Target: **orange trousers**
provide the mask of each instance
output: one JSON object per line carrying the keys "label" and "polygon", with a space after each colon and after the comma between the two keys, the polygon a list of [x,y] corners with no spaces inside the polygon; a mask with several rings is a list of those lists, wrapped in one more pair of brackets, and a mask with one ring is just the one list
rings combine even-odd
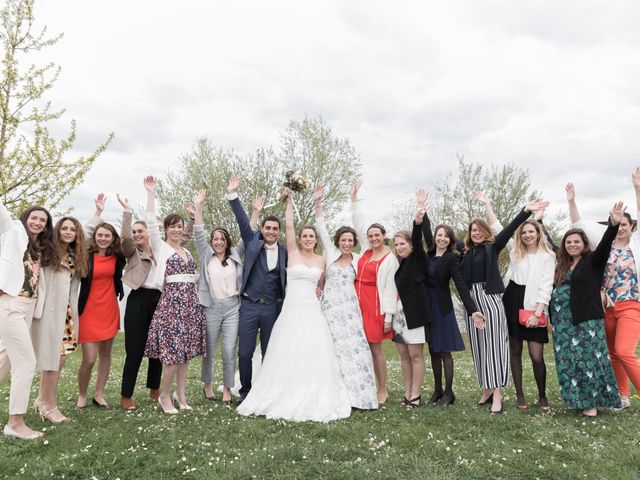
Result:
{"label": "orange trousers", "polygon": [[605,310],[605,324],[607,344],[611,361],[621,396],[630,396],[630,391],[629,381],[633,384],[637,394],[640,394],[640,362],[635,353],[640,336],[640,302],[634,301],[619,301],[614,303],[614,307]]}

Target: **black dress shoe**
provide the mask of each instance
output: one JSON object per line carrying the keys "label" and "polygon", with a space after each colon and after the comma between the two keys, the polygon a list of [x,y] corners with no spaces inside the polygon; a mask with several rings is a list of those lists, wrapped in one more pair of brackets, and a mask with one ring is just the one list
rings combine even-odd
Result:
{"label": "black dress shoe", "polygon": [[443,391],[435,390],[429,400],[428,403],[433,404],[439,401],[443,395]]}
{"label": "black dress shoe", "polygon": [[454,404],[456,398],[454,393],[444,393],[441,397],[437,402],[437,405],[441,406],[452,405]]}
{"label": "black dress shoe", "polygon": [[95,398],[92,398],[92,404],[97,407],[102,408],[106,408],[109,406],[106,404],[102,404],[98,402]]}
{"label": "black dress shoe", "polygon": [[215,394],[211,396],[208,396],[206,393],[206,391],[203,386],[203,394],[205,398],[209,401],[215,401],[217,400]]}
{"label": "black dress shoe", "polygon": [[242,402],[246,399],[246,395],[240,395],[237,401],[237,406],[241,405]]}
{"label": "black dress shoe", "polygon": [[477,406],[481,406],[486,405],[492,403],[493,399],[493,393],[492,393],[483,401],[481,401],[477,403]]}

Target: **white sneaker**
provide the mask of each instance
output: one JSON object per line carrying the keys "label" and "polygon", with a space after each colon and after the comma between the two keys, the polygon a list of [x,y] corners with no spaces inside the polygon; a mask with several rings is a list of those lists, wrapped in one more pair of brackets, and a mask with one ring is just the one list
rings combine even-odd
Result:
{"label": "white sneaker", "polygon": [[627,408],[631,407],[631,402],[628,396],[621,396],[621,406],[615,409],[615,410],[620,411]]}

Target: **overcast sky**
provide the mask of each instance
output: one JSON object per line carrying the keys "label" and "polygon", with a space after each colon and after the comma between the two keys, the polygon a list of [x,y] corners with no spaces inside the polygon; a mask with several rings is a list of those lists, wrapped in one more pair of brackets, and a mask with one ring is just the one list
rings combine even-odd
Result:
{"label": "overcast sky", "polygon": [[41,55],[63,67],[62,76],[49,96],[55,106],[67,108],[64,120],[77,119],[79,128],[73,155],[88,154],[113,130],[117,137],[78,189],[66,201],[81,219],[91,210],[91,200],[99,190],[111,195],[105,218],[116,221],[120,214],[114,192],[126,194],[134,204],[143,204],[142,178],[145,174],[164,175],[167,169],[178,167],[178,156],[190,150],[196,137],[205,135],[221,146],[245,154],[276,143],[288,120],[321,115],[338,136],[349,138],[361,156],[364,168],[363,207],[372,220],[386,217],[391,201],[420,186],[431,187],[456,165],[456,152],[472,161],[501,164],[509,161],[529,169],[534,187],[542,191],[554,208],[564,207],[564,183],[575,182],[583,217],[604,217],[614,200],[634,201],[629,174],[640,161],[640,6],[637,1],[449,1],[445,2],[333,1],[123,1],[37,0],[35,18],[51,32],[64,32],[64,39]]}

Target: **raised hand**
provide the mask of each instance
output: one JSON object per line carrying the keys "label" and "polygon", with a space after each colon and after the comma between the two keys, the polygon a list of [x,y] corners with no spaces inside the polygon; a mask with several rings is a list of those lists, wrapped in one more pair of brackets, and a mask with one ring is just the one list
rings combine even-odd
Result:
{"label": "raised hand", "polygon": [[144,178],[144,186],[147,191],[151,193],[155,193],[156,188],[157,184],[156,179],[152,176],[148,176]]}
{"label": "raised hand", "polygon": [[543,208],[541,209],[535,210],[533,213],[533,220],[538,221],[542,220],[544,215],[545,209]]}
{"label": "raised hand", "polygon": [[568,182],[565,188],[567,201],[570,202],[574,202],[575,200],[575,189],[573,184],[574,183]]}
{"label": "raised hand", "polygon": [[118,201],[125,211],[130,209],[127,197],[121,197],[119,193],[116,193],[116,196]]}
{"label": "raised hand", "polygon": [[194,207],[188,202],[186,201],[184,202],[183,203],[183,207],[186,212],[192,217],[195,215],[195,211]]}
{"label": "raised hand", "polygon": [[233,193],[236,193],[239,187],[240,183],[240,177],[236,175],[233,175],[229,180],[227,189],[227,193],[229,194]]}
{"label": "raised hand", "polygon": [[351,201],[353,202],[358,202],[357,195],[362,185],[362,180],[358,179],[352,184],[351,193]]}
{"label": "raised hand", "polygon": [[313,194],[314,202],[320,202],[323,200],[324,194],[324,187],[319,185],[314,190]]}
{"label": "raised hand", "polygon": [[260,212],[262,209],[264,205],[264,201],[262,197],[261,196],[256,196],[253,200],[252,205],[252,209],[256,212]]}
{"label": "raised hand", "polygon": [[549,204],[549,202],[541,199],[534,199],[527,204],[524,209],[527,212],[533,212],[541,209],[545,209]]}
{"label": "raised hand", "polygon": [[610,220],[612,225],[616,225],[620,223],[624,215],[626,208],[623,204],[623,202],[619,201],[614,204],[610,212]]}
{"label": "raised hand", "polygon": [[[202,189],[198,191],[194,201],[196,207],[201,206],[204,204],[206,197],[206,193],[207,193],[205,189]],[[191,206],[186,202],[185,203],[185,210],[186,210],[191,214],[195,214],[195,210],[191,211],[187,208],[187,205]]]}
{"label": "raised hand", "polygon": [[640,190],[640,167],[638,167],[632,174],[632,181],[633,185],[636,190]]}
{"label": "raised hand", "polygon": [[428,192],[423,188],[419,188],[416,192],[416,207],[422,209],[426,211],[428,204]]}
{"label": "raised hand", "polygon": [[485,192],[481,191],[475,191],[474,193],[474,197],[475,197],[477,201],[485,205],[490,204],[491,202],[490,198],[488,196]]}
{"label": "raised hand", "polygon": [[103,193],[99,193],[95,199],[96,212],[97,211],[99,215],[103,212],[106,200],[106,195]]}

